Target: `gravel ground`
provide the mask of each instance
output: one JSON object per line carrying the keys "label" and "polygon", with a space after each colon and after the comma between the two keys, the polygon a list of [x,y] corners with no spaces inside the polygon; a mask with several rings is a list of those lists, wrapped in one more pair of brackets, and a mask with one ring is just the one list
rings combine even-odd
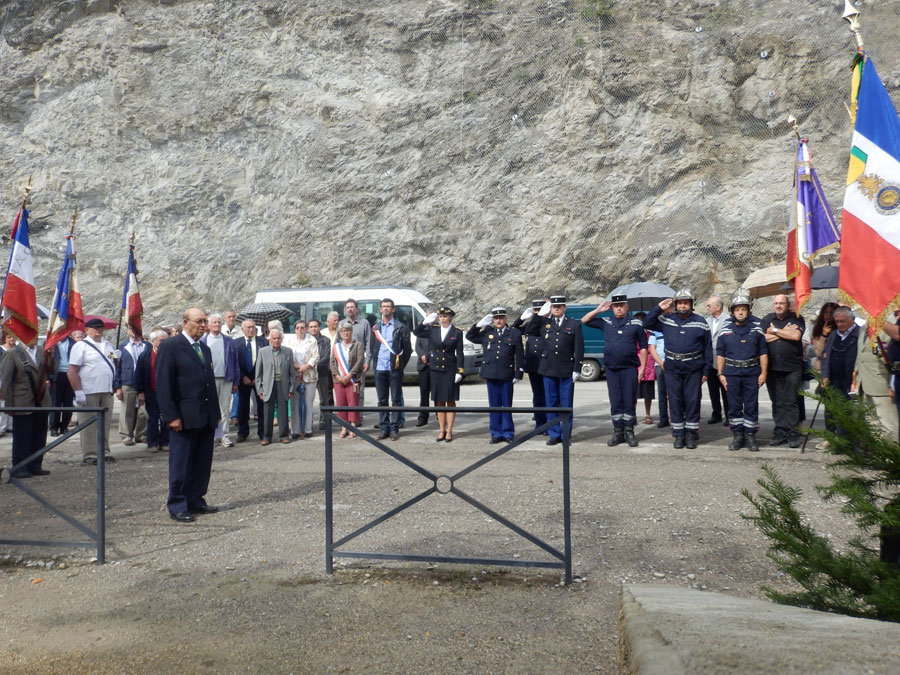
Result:
{"label": "gravel ground", "polygon": [[[107,468],[107,565],[97,566],[89,549],[0,546],[0,671],[7,673],[252,672],[618,672],[618,597],[623,582],[672,584],[759,598],[761,582],[780,587],[787,583],[765,557],[766,541],[739,516],[748,509],[740,488],[754,488],[763,462],[771,462],[789,483],[804,489],[803,506],[813,522],[840,542],[854,533],[836,505],[823,503],[811,487],[826,480],[821,452],[765,448],[758,454],[726,451],[731,434],[719,425],[704,425],[698,450],[673,450],[667,431],[640,424],[640,447],[606,447],[610,427],[605,382],[577,384],[572,471],[572,525],[575,583],[565,586],[560,571],[532,568],[336,559],[334,575],[325,574],[324,543],[323,436],[265,448],[251,442],[216,451],[208,501],[223,510],[186,526],[169,520],[164,505],[167,486],[166,456],[113,444],[118,461]],[[549,560],[547,554],[452,495],[433,495],[348,544],[347,549]],[[531,441],[460,480],[458,486],[550,544],[562,548],[561,446],[547,447],[542,439]],[[430,486],[422,477],[358,439],[335,441],[335,534],[339,537]],[[409,424],[393,447],[438,473],[460,470],[491,451],[485,418],[459,415],[453,444],[435,444],[435,421],[420,430]],[[81,466],[77,441],[69,441],[44,460],[53,475],[26,483],[89,524],[94,521],[95,469]],[[80,535],[11,485],[0,485],[0,538],[79,539]],[[463,386],[461,405],[487,405],[484,384]],[[519,385],[515,404],[529,405],[530,388]],[[768,439],[771,415],[765,400],[761,436]],[[406,401],[417,401],[417,388],[406,387]],[[0,451],[9,457],[9,435],[0,440]],[[529,426],[525,415],[519,415],[517,426]]]}

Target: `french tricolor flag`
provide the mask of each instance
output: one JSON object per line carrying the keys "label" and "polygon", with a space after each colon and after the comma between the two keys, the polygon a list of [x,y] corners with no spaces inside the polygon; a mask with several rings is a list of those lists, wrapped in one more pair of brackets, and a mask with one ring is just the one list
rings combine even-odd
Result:
{"label": "french tricolor flag", "polygon": [[137,270],[134,257],[134,246],[133,243],[130,247],[127,271],[122,303],[122,309],[125,315],[127,324],[131,326],[137,335],[142,335],[142,330],[141,319],[143,310],[137,282]]}
{"label": "french tricolor flag", "polygon": [[45,351],[50,351],[54,345],[65,339],[75,330],[84,330],[84,316],[81,297],[78,287],[76,272],[76,259],[74,243],[74,235],[68,234],[67,239],[66,252],[60,272],[50,315],[47,338],[44,347]]}
{"label": "french tricolor flag", "polygon": [[871,329],[878,330],[883,323],[886,313],[900,302],[900,174],[900,124],[894,104],[878,76],[873,61],[866,57],[862,65],[846,190],[844,195],[842,225],[842,244],[840,260],[840,291],[843,301],[860,306],[863,315],[868,319]]}
{"label": "french tricolor flag", "polygon": [[2,322],[3,332],[14,335],[29,347],[35,344],[38,334],[38,316],[34,281],[33,260],[28,234],[28,212],[24,207],[17,213],[12,232],[13,245],[3,289],[2,300],[3,318]]}

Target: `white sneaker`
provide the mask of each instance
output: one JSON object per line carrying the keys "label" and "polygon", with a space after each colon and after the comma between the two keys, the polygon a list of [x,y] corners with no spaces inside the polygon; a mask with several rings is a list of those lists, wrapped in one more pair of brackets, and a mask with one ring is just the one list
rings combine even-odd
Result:
{"label": "white sneaker", "polygon": [[233,447],[234,443],[233,442],[229,437],[225,436],[223,436],[222,440],[221,438],[221,443],[223,447]]}

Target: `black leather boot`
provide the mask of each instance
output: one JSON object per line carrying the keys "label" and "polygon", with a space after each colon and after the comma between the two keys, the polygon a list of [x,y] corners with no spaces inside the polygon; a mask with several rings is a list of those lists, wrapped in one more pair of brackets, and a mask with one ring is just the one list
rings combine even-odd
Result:
{"label": "black leather boot", "polygon": [[616,446],[625,441],[624,430],[616,428],[614,432],[613,436],[609,439],[607,444],[610,448]]}
{"label": "black leather boot", "polygon": [[685,435],[685,447],[689,449],[696,449],[698,446],[699,433],[695,431],[688,431]]}
{"label": "black leather boot", "polygon": [[674,438],[673,447],[676,449],[681,449],[685,447],[685,435],[676,435]]}
{"label": "black leather boot", "polygon": [[733,434],[733,439],[732,443],[728,446],[728,450],[735,451],[743,448],[745,443],[745,439],[743,431],[734,431]]}
{"label": "black leather boot", "polygon": [[746,449],[751,452],[759,452],[759,447],[756,440],[756,431],[752,432],[748,432],[745,436]]}
{"label": "black leather boot", "polygon": [[638,441],[636,438],[632,427],[626,427],[624,433],[624,439],[630,447],[638,447]]}

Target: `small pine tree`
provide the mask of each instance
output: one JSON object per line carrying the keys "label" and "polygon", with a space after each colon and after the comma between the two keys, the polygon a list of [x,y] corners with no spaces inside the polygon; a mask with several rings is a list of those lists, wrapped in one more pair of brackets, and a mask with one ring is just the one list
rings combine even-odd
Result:
{"label": "small pine tree", "polygon": [[[779,569],[792,578],[802,587],[802,591],[785,593],[763,586],[767,596],[779,603],[856,616],[900,622],[900,458],[900,444],[885,436],[870,404],[858,399],[847,399],[838,391],[820,388],[820,393],[809,395],[825,407],[839,431],[814,431],[810,433],[830,441],[828,452],[837,458],[827,465],[831,472],[829,485],[815,487],[825,500],[842,499],[841,511],[853,519],[862,533],[849,541],[848,552],[837,552],[826,538],[816,533],[796,507],[802,491],[785,484],[771,466],[763,465],[764,478],[757,481],[763,491],[755,496],[745,489],[741,492],[757,510],[755,514],[741,516],[757,526],[772,541],[767,555]],[[872,547],[876,533],[880,542],[879,550]]]}

